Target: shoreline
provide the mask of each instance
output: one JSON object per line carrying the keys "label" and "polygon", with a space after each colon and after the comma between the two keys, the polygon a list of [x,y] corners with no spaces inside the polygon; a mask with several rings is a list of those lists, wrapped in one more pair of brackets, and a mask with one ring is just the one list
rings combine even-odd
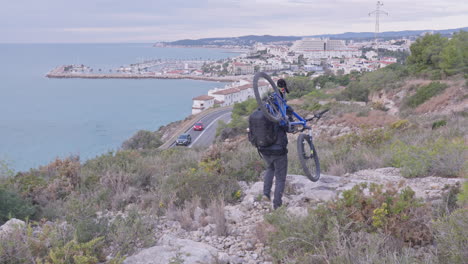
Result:
{"label": "shoreline", "polygon": [[247,78],[252,78],[252,76],[248,75],[229,76],[221,77],[199,76],[192,75],[172,74],[163,74],[159,75],[153,74],[138,74],[128,73],[106,74],[82,73],[63,73],[63,65],[53,70],[45,75],[45,77],[49,78],[66,79],[70,78],[93,79],[186,79],[207,81],[226,82],[235,82]]}
{"label": "shoreline", "polygon": [[183,48],[181,49],[188,48],[194,48],[211,49],[224,50],[226,54],[227,53],[244,53],[249,52],[249,48],[233,47],[214,46],[198,45],[187,46],[183,45],[160,45],[154,44],[153,47],[160,48]]}

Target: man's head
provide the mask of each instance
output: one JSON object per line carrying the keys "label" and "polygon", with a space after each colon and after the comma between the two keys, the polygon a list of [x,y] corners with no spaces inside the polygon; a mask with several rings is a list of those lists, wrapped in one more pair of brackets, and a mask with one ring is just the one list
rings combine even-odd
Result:
{"label": "man's head", "polygon": [[280,90],[283,94],[285,93],[289,93],[289,91],[287,87],[286,81],[284,79],[280,79],[277,81],[277,85]]}
{"label": "man's head", "polygon": [[283,79],[279,79],[277,82],[277,86],[280,88],[287,88],[287,85],[285,80]]}

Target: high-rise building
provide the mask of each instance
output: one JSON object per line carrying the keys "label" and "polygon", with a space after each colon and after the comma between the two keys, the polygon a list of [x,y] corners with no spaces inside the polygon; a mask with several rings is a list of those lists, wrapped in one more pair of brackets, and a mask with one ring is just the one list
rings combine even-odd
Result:
{"label": "high-rise building", "polygon": [[318,51],[333,50],[343,50],[347,49],[347,48],[343,40],[332,40],[328,39],[310,38],[303,38],[303,39],[296,41],[291,48],[291,50],[298,52]]}
{"label": "high-rise building", "polygon": [[296,41],[293,45],[290,50],[296,53],[303,54],[307,58],[320,58],[343,57],[352,57],[361,56],[361,52],[359,50],[352,48],[348,48],[343,40],[336,40],[313,38],[303,38],[303,39]]}

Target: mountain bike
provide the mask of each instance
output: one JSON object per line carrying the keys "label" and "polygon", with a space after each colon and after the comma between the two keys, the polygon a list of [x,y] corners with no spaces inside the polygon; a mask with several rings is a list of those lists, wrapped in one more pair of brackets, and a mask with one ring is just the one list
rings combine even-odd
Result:
{"label": "mountain bike", "polygon": [[[288,132],[294,133],[308,130],[308,134],[303,133],[299,134],[297,141],[297,147],[300,163],[305,174],[311,181],[315,182],[319,180],[320,176],[320,167],[319,158],[313,143],[312,130],[311,126],[307,126],[307,122],[314,120],[318,121],[329,109],[324,110],[314,115],[312,118],[306,119],[302,117],[297,113],[287,104],[286,93],[290,93],[286,89],[284,93],[279,90],[276,84],[269,75],[263,72],[259,72],[254,76],[253,83],[253,88],[256,100],[259,107],[266,117],[273,122],[279,123],[279,125],[287,127]],[[271,87],[263,85],[259,86],[259,80],[262,78],[269,82]],[[293,115],[297,120],[295,122],[292,117]]]}

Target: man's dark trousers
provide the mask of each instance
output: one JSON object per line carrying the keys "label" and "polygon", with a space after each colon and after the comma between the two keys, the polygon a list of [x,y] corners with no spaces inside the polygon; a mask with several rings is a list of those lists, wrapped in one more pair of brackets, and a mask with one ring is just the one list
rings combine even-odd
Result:
{"label": "man's dark trousers", "polygon": [[270,198],[270,194],[273,182],[274,176],[276,179],[273,203],[274,210],[282,205],[282,196],[285,188],[285,184],[288,164],[287,154],[279,155],[266,155],[262,154],[263,158],[266,162],[267,168],[264,178],[264,187],[263,194]]}

